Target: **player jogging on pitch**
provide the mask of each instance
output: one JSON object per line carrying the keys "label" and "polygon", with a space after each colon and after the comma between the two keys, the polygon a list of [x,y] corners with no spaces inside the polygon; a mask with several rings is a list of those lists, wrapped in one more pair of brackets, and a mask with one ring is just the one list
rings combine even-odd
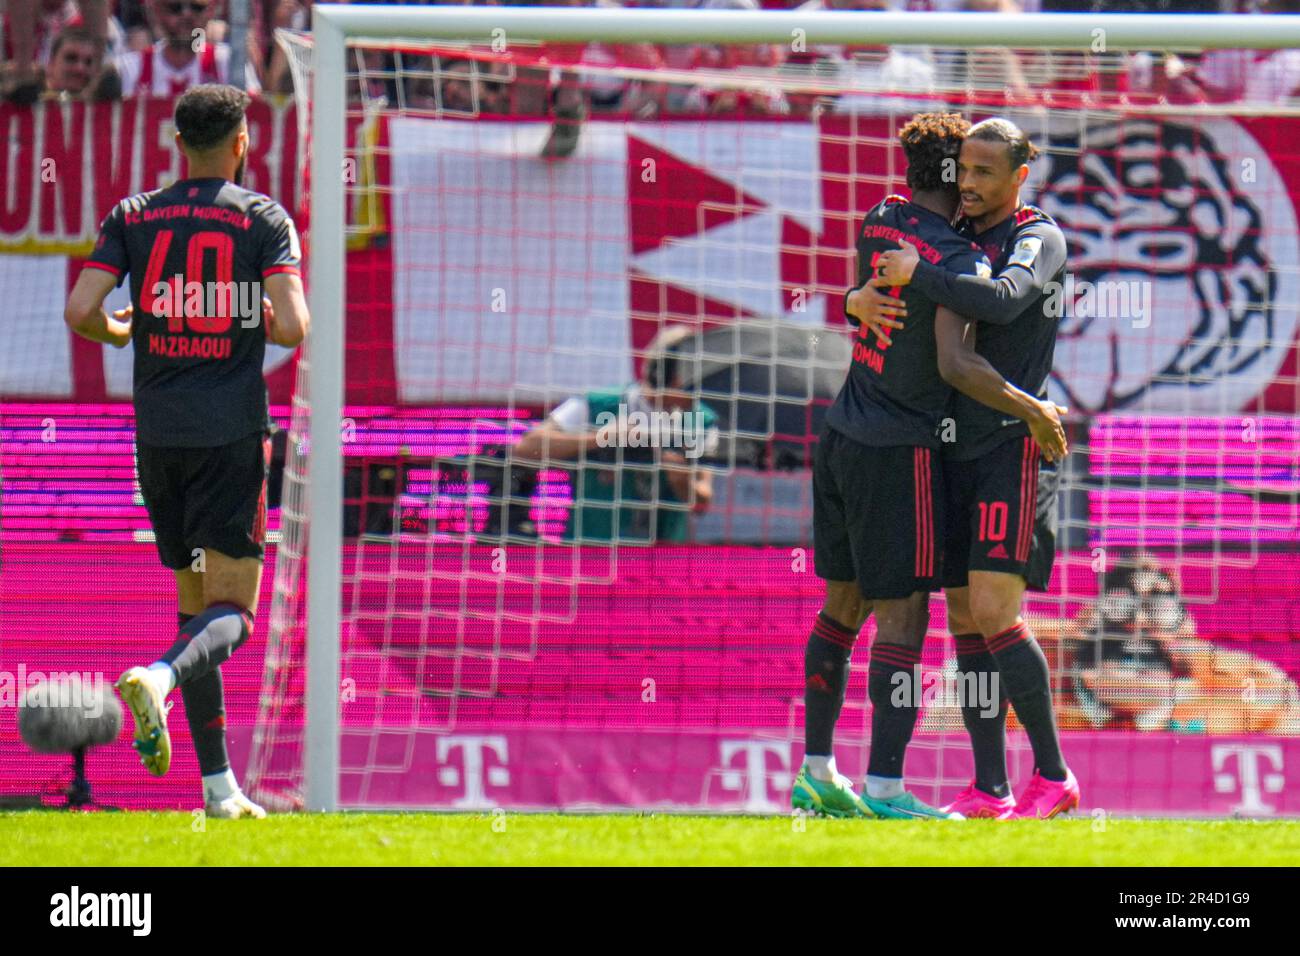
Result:
{"label": "player jogging on pitch", "polygon": [[[1064,438],[1054,407],[1010,386],[961,342],[965,321],[955,316],[949,322],[893,343],[860,327],[848,376],[828,415],[815,457],[813,475],[815,568],[827,584],[827,599],[808,639],[805,657],[806,757],[791,789],[794,808],[838,816],[870,815],[900,818],[957,818],[957,814],[931,808],[903,788],[903,759],[917,719],[920,687],[899,702],[895,691],[912,684],[929,620],[929,593],[938,587],[944,522],[939,428],[952,390],[940,375],[940,366],[970,368],[971,387],[1009,414],[1024,416],[1049,449],[1064,454]],[[912,197],[889,196],[866,215],[857,243],[859,284],[868,282],[878,256],[905,238],[921,248],[929,260],[966,274],[990,270],[981,252],[948,225],[957,207],[955,160],[969,124],[954,113],[915,116],[900,132]],[[868,672],[868,695],[873,705],[870,760],[863,795],[854,794],[851,781],[837,772],[832,751],[833,732],[844,699],[852,648],[869,613],[878,621]],[[911,289],[905,294],[919,326],[935,318],[935,304]],[[845,299],[850,319],[855,289]]]}
{"label": "player jogging on pitch", "polygon": [[[230,86],[200,85],[189,89],[175,104],[176,140],[187,161],[189,179],[120,201],[106,216],[93,254],[69,295],[64,321],[83,338],[120,347],[133,343],[137,472],[161,559],[176,575],[179,630],[174,644],[152,665],[127,669],[116,686],[135,719],[135,746],[150,774],[164,776],[172,760],[165,697],[179,686],[200,765],[207,814],[222,818],[263,817],[266,813],[242,794],[227,761],[221,664],[250,636],[261,582],[268,452],[268,399],[262,372],[266,341],[291,348],[302,341],[310,324],[299,272],[301,254],[294,224],[280,204],[239,186],[248,149],[247,94]],[[102,308],[103,300],[130,275],[132,307],[109,316]]]}
{"label": "player jogging on pitch", "polygon": [[[950,517],[943,580],[959,669],[968,685],[995,672],[1030,740],[1036,771],[1017,801],[1012,798],[1007,776],[1005,750],[1006,700],[991,717],[965,700],[961,709],[975,758],[976,779],[946,808],[966,816],[1047,818],[1079,805],[1079,785],[1063,760],[1055,718],[1048,663],[1021,614],[1024,589],[1046,590],[1055,554],[1053,522],[1059,478],[1051,459],[1041,465],[1039,449],[1023,423],[955,394],[956,443],[944,450],[944,471]],[[1020,202],[1020,191],[1037,150],[1014,123],[994,117],[972,127],[962,148],[958,170],[963,215],[956,228],[983,249],[995,266],[996,278],[972,277],[922,262],[914,247],[886,253],[878,260],[878,283],[916,290],[940,305],[975,318],[975,350],[999,372],[1045,398],[1060,317],[1050,294],[1064,279],[1067,249],[1063,232],[1043,211]],[[901,300],[863,289],[860,317],[871,328],[902,326],[884,316],[914,313]]]}

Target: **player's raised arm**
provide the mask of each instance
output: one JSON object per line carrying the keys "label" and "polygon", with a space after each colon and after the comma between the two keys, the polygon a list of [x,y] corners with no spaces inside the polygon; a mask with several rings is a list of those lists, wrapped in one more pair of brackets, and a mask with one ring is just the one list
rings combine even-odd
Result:
{"label": "player's raised arm", "polygon": [[948,383],[973,399],[992,408],[1025,421],[1048,461],[1056,461],[1068,454],[1068,447],[1060,419],[1063,408],[1050,401],[1040,400],[1026,393],[1005,379],[986,359],[974,351],[973,344],[965,335],[967,320],[949,309],[941,307],[936,311],[935,330],[940,374]]}
{"label": "player's raised arm", "polygon": [[959,274],[922,260],[913,248],[883,254],[877,262],[877,272],[881,282],[893,285],[911,285],[940,305],[978,317],[979,321],[1002,325],[1011,323],[1040,298],[1047,284],[1066,264],[1066,244],[1061,230],[1048,220],[1031,223],[1017,234],[1014,249],[1003,271],[991,278]]}

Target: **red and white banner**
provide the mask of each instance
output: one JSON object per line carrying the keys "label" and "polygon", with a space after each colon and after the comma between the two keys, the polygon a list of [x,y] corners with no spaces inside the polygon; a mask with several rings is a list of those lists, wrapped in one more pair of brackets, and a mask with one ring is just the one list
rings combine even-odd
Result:
{"label": "red and white banner", "polygon": [[[441,121],[383,115],[354,141],[359,159],[352,213],[378,241],[353,244],[348,258],[347,402],[358,404],[424,404],[511,400],[538,404],[576,389],[622,384],[635,372],[632,354],[668,320],[709,324],[775,316],[814,327],[841,325],[838,300],[854,275],[854,232],[863,213],[888,192],[906,190],[893,132],[905,116],[834,115],[810,121],[703,119],[587,122],[573,156],[552,162],[539,156],[551,129],[545,122]],[[1299,312],[1300,120],[1288,117],[1147,117],[1075,110],[1016,116],[1047,153],[1034,167],[1024,196],[1057,218],[1070,239],[1070,282],[1055,364],[1055,394],[1077,412],[1118,411],[1226,415],[1247,411],[1295,412]],[[108,106],[0,107],[0,127],[15,145],[0,160],[0,294],[7,304],[0,321],[10,349],[0,364],[0,398],[98,401],[129,397],[130,355],[72,340],[59,320],[64,292],[104,213],[117,198],[166,183],[181,173],[170,130],[171,102],[143,100]],[[297,210],[302,166],[294,109],[258,101],[249,113],[254,146],[247,183]],[[290,357],[275,348],[268,362],[273,402],[289,400]]]}
{"label": "red and white banner", "polygon": [[[0,103],[0,130],[11,147],[0,153],[0,181],[6,185],[0,196],[0,250],[6,253],[88,255],[101,220],[117,201],[132,194],[163,187],[183,175],[181,157],[174,144],[173,99],[142,97],[118,103],[44,103],[32,108]],[[250,143],[244,183],[250,188],[270,195],[294,211],[302,179],[296,110],[292,101],[254,100],[247,113]]]}

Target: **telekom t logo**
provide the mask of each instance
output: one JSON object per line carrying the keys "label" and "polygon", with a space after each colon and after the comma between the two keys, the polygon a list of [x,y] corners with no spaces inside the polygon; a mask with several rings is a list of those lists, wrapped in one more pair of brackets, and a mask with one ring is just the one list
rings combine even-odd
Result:
{"label": "telekom t logo", "polygon": [[[721,788],[742,794],[745,798],[744,811],[755,813],[769,813],[782,810],[781,805],[769,798],[768,793],[772,778],[783,781],[789,770],[789,743],[777,741],[749,740],[723,740],[721,744],[721,763],[724,769],[720,782]],[[768,754],[776,756],[780,766],[778,773],[769,773],[767,769],[767,758]],[[743,757],[740,768],[735,768],[738,755]]]}
{"label": "telekom t logo", "polygon": [[[459,808],[474,809],[492,807],[497,804],[488,798],[485,791],[485,783],[497,787],[509,786],[510,780],[509,770],[505,765],[508,760],[507,740],[501,736],[454,735],[437,738],[436,758],[439,764],[438,782],[449,787],[463,785],[463,796],[453,801],[452,805]],[[452,752],[458,749],[462,752],[461,768],[444,763]],[[485,768],[485,754],[489,750],[501,765]]]}
{"label": "telekom t logo", "polygon": [[[1212,764],[1215,790],[1219,793],[1231,793],[1240,786],[1241,802],[1232,808],[1233,812],[1245,815],[1271,815],[1276,808],[1263,802],[1263,793],[1281,793],[1284,787],[1282,747],[1271,744],[1223,744],[1212,747]],[[1226,764],[1235,757],[1237,773],[1223,772]],[[1272,772],[1266,772],[1260,765],[1261,761],[1267,762]]]}

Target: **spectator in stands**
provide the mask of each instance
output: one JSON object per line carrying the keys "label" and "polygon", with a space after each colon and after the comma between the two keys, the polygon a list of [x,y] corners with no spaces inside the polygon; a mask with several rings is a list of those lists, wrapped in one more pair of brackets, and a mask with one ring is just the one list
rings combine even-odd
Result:
{"label": "spectator in stands", "polygon": [[[947,50],[941,68],[944,84],[1009,92],[1013,95],[1022,96],[1031,92],[1026,80],[1020,56],[1016,51],[1002,47],[990,47],[965,50]],[[996,13],[1015,15],[1023,12],[1021,6],[1013,0],[963,0],[960,8],[961,12],[980,13]]]}
{"label": "spectator in stands", "polygon": [[[565,537],[581,536],[582,540],[630,540],[676,542],[688,539],[690,512],[703,513],[713,501],[713,472],[700,466],[700,458],[715,455],[720,441],[715,414],[685,387],[686,375],[694,359],[690,329],[675,325],[661,332],[649,345],[640,381],[622,390],[589,392],[561,402],[544,422],[527,432],[513,449],[514,457],[530,461],[580,461],[573,513]],[[682,433],[695,443],[678,448],[669,429],[656,432],[661,440],[651,448],[633,439],[633,429],[656,413],[678,414]],[[626,421],[625,429],[609,425],[611,419]],[[689,425],[680,413],[691,413]],[[619,445],[624,434],[629,440]]]}
{"label": "spectator in stands", "polygon": [[111,93],[116,90],[100,88],[96,83],[103,68],[103,43],[92,31],[82,25],[66,26],[54,41],[49,62],[45,70],[46,91],[65,97],[78,97],[89,94],[94,98],[113,98]]}
{"label": "spectator in stands", "polygon": [[148,51],[152,47],[154,40],[152,32],[147,26],[137,26],[129,29],[127,33],[125,51],[133,51],[143,53]]}
{"label": "spectator in stands", "polygon": [[[217,0],[147,0],[147,12],[159,38],[147,51],[129,51],[119,57],[116,64],[124,96],[138,95],[175,96],[191,86],[203,83],[225,83],[229,81],[228,71],[230,56],[229,46],[223,42],[211,42],[206,30],[215,13]],[[246,63],[245,87],[251,92],[261,91],[254,62]]]}
{"label": "spectator in stands", "polygon": [[1217,0],[1125,0],[1042,0],[1041,6],[1042,12],[1105,13],[1219,13]]}
{"label": "spectator in stands", "polygon": [[[591,111],[623,114],[647,119],[660,111],[663,93],[662,85],[624,78],[609,68],[619,66],[653,71],[664,65],[660,52],[653,44],[560,43],[548,42],[542,48],[545,59],[555,68],[562,68],[557,80],[549,84],[544,111],[556,121],[540,155],[549,159],[562,159],[572,154],[577,147],[583,121]],[[623,6],[616,0],[557,0],[556,6],[615,8]],[[531,78],[524,83],[525,88],[538,86]],[[584,65],[598,69],[582,70]]]}
{"label": "spectator in stands", "polygon": [[[791,112],[790,105],[781,89],[774,84],[766,88],[739,88],[732,86],[698,86],[688,91],[679,106],[685,112],[724,115],[783,115]],[[784,47],[772,44],[730,45],[702,45],[691,49],[690,68],[740,72],[753,76],[780,66],[783,60]],[[701,0],[700,9],[729,10],[760,10],[757,0]]]}
{"label": "spectator in stands", "polygon": [[[839,64],[839,83],[862,94],[846,93],[836,103],[837,110],[851,110],[871,105],[886,104],[874,94],[881,92],[929,92],[933,90],[936,78],[931,51],[926,47],[872,46],[843,46],[823,45],[812,48],[814,58]],[[801,12],[827,9],[872,12],[888,12],[899,5],[888,0],[808,0],[796,9]]]}
{"label": "spectator in stands", "polygon": [[4,26],[5,53],[0,85],[4,98],[17,102],[32,102],[45,87],[39,68],[48,63],[55,39],[66,26],[84,25],[107,45],[110,59],[124,48],[123,32],[115,20],[108,15],[108,0],[8,0]]}
{"label": "spectator in stands", "polygon": [[506,64],[460,58],[427,58],[412,70],[410,59],[405,66],[412,71],[406,90],[408,104],[417,109],[465,114],[505,115],[511,112]]}
{"label": "spectator in stands", "polygon": [[[1242,101],[1254,104],[1278,104],[1290,99],[1300,93],[1300,50],[1290,49],[1256,51],[1239,49],[1208,50],[1200,57],[1198,66],[1190,67],[1174,55],[1166,59],[1166,71],[1175,85],[1174,94],[1184,100],[1218,102]],[[1300,0],[1265,0],[1256,12],[1264,14],[1300,14]]]}
{"label": "spectator in stands", "polygon": [[815,119],[834,105],[834,98],[826,92],[835,84],[836,67],[824,59],[819,61],[810,58],[792,56],[780,69],[781,76],[792,85],[785,88],[784,95],[789,107],[789,115],[801,118]]}
{"label": "spectator in stands", "polygon": [[439,107],[443,110],[451,112],[472,113],[476,111],[478,106],[474,65],[470,60],[448,60],[441,60],[440,68],[441,78],[439,85],[441,94]]}
{"label": "spectator in stands", "polygon": [[293,92],[293,81],[288,61],[280,45],[274,41],[274,30],[279,29],[306,31],[310,25],[310,4],[294,0],[268,0],[271,11],[269,21],[271,37],[265,75],[265,88],[267,92],[288,93]]}

